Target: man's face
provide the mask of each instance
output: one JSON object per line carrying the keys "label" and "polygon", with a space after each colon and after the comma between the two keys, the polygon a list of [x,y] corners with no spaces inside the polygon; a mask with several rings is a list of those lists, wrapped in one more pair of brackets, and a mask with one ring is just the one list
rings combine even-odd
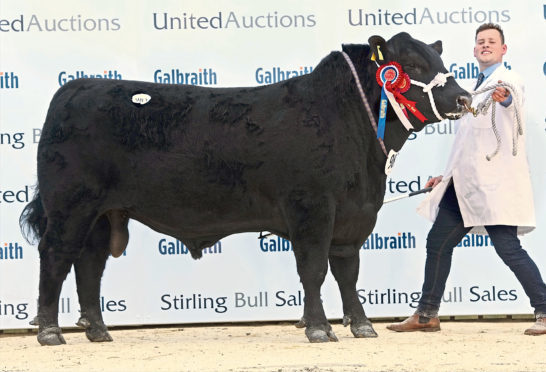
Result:
{"label": "man's face", "polygon": [[506,54],[507,46],[501,42],[501,36],[498,30],[494,29],[488,29],[482,31],[477,34],[474,50],[474,55],[478,62],[482,70],[494,64],[501,62],[504,54]]}

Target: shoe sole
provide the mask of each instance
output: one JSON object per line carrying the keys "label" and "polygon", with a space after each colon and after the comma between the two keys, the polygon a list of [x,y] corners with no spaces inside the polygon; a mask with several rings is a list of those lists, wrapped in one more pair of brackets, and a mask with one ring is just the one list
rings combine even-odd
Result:
{"label": "shoe sole", "polygon": [[441,330],[441,328],[439,327],[420,328],[410,329],[396,329],[388,328],[387,326],[387,329],[397,332],[418,332],[416,331],[425,332],[436,332]]}
{"label": "shoe sole", "polygon": [[426,332],[436,332],[441,330],[440,327],[434,327],[430,328],[427,328],[421,329],[421,331]]}
{"label": "shoe sole", "polygon": [[532,332],[534,331],[529,332],[525,331],[524,334],[524,335],[535,336],[546,335],[546,332]]}

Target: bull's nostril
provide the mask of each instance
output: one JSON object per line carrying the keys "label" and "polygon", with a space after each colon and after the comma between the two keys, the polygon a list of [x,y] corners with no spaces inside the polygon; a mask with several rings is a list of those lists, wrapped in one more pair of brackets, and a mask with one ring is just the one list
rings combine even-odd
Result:
{"label": "bull's nostril", "polygon": [[468,107],[470,106],[472,102],[472,98],[470,96],[464,95],[462,95],[457,97],[457,102],[459,105]]}

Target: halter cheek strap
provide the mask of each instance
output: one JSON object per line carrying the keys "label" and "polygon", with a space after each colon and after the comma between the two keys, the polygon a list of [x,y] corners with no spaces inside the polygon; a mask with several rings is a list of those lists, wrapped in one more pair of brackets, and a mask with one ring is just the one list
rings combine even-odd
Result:
{"label": "halter cheek strap", "polygon": [[413,84],[419,86],[423,88],[423,92],[428,94],[431,106],[434,113],[437,119],[441,121],[445,119],[439,113],[436,106],[432,92],[432,88],[438,86],[443,87],[446,83],[448,77],[454,77],[454,73],[450,72],[451,73],[441,73],[439,72],[428,85],[421,82],[412,79],[411,82]]}

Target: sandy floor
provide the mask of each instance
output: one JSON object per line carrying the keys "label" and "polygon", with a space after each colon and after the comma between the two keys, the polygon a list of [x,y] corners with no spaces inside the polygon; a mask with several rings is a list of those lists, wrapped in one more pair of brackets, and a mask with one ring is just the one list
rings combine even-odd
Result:
{"label": "sandy floor", "polygon": [[348,329],[339,324],[332,325],[340,343],[308,344],[303,331],[288,323],[278,324],[202,326],[184,326],[168,328],[142,328],[111,330],[114,343],[89,343],[82,331],[65,332],[66,345],[54,347],[40,347],[34,334],[0,334],[0,371],[278,371],[451,371],[546,371],[546,336],[525,336],[522,331],[532,323],[515,321],[493,322],[442,322],[442,332],[430,333],[395,333],[385,329],[386,323],[377,322],[373,323],[380,337],[373,339],[354,339]]}

